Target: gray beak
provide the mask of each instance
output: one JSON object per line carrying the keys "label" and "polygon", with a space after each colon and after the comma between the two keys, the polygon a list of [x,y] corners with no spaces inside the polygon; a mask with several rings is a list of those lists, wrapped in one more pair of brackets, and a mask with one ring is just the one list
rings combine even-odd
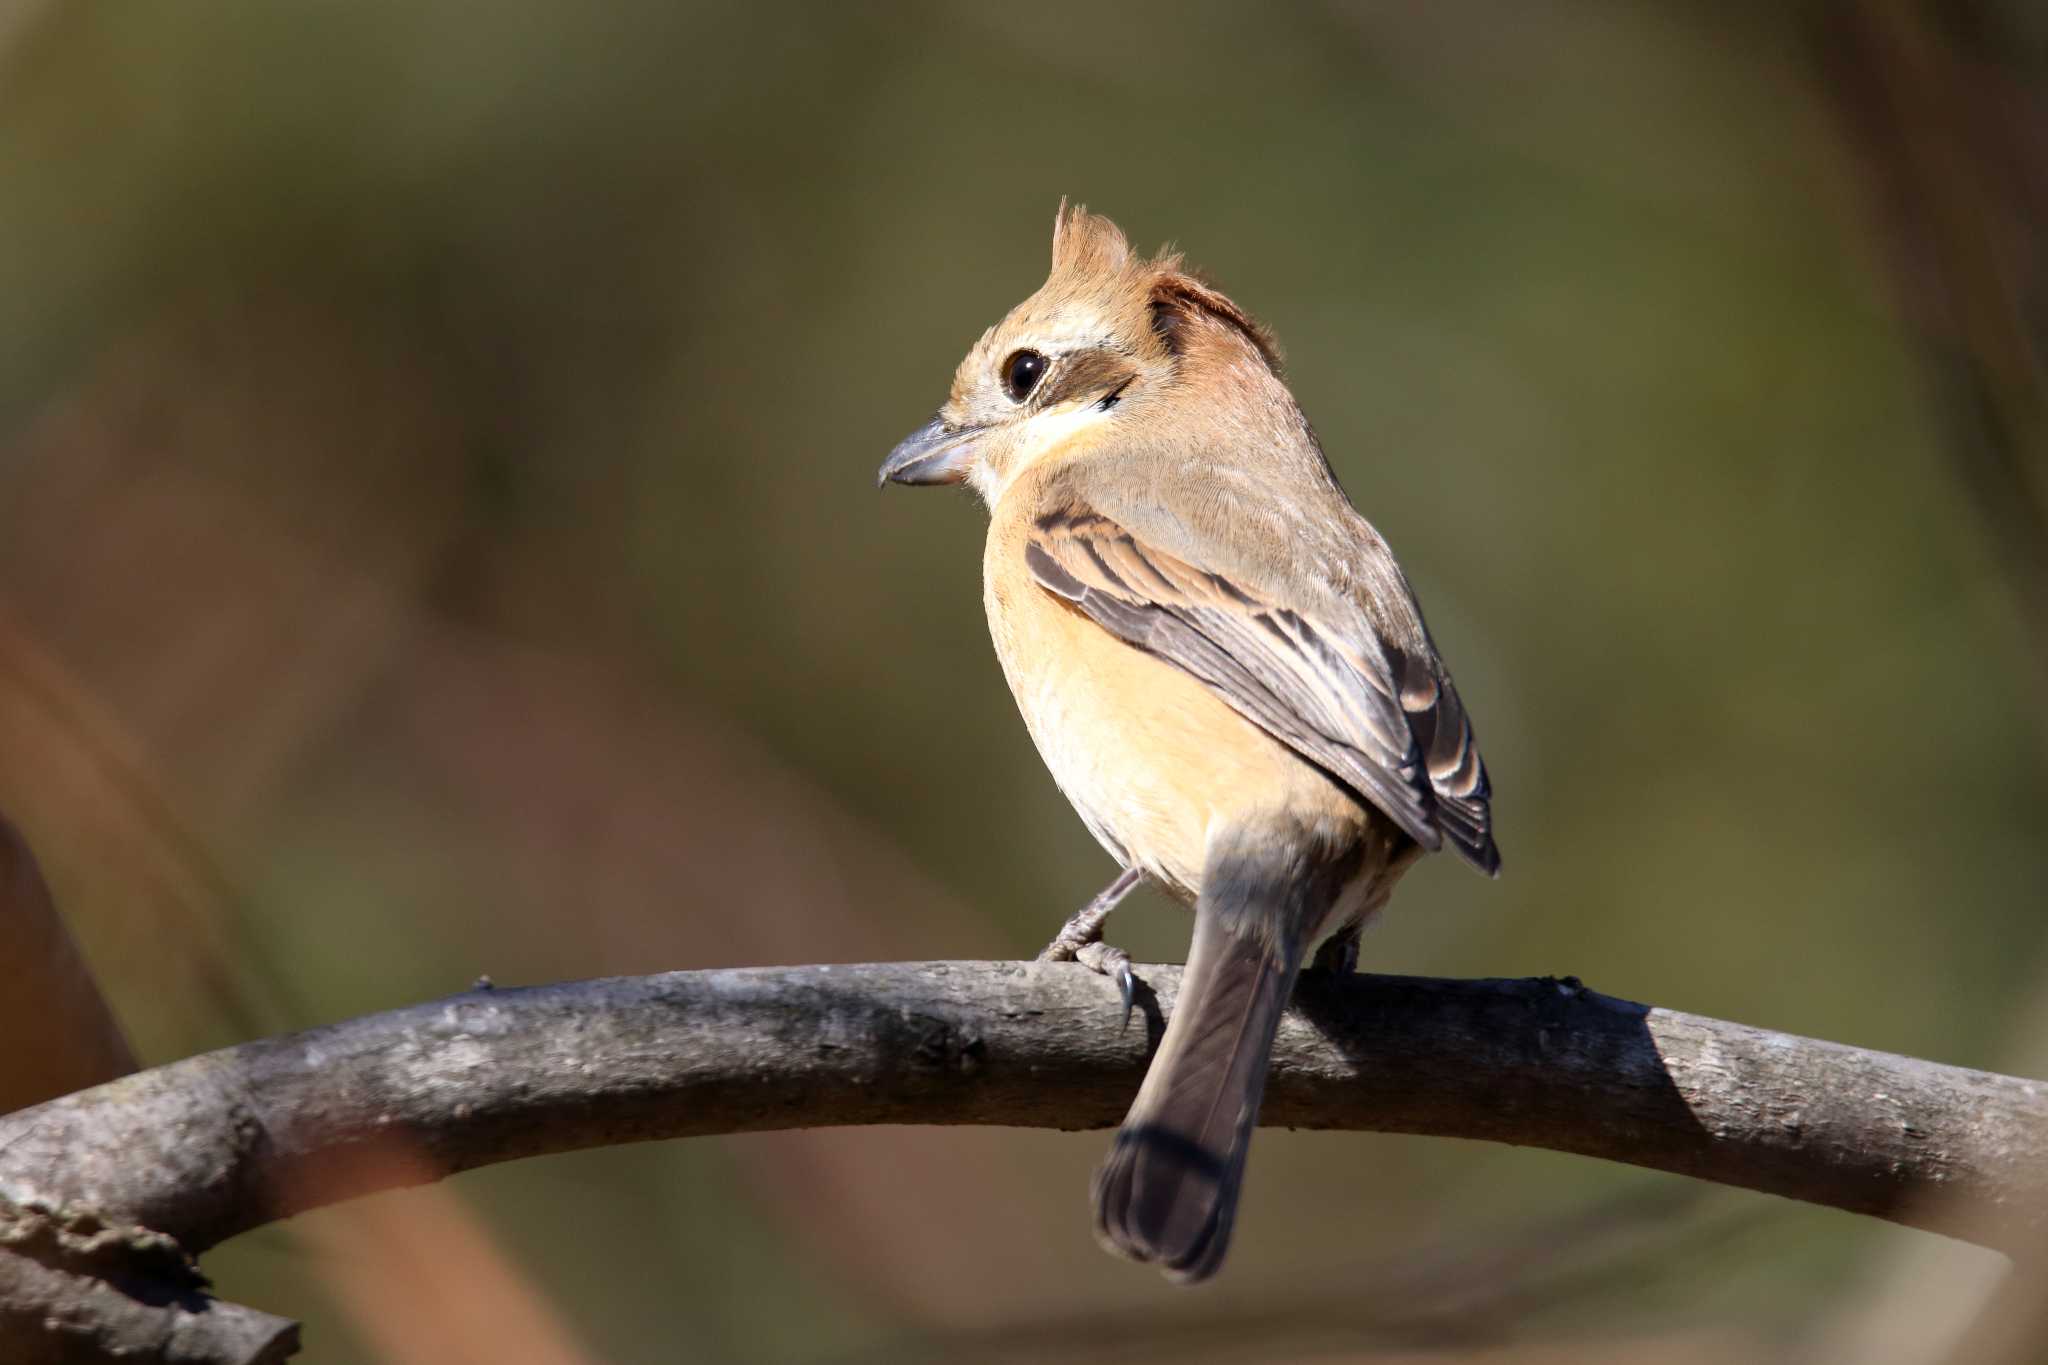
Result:
{"label": "gray beak", "polygon": [[935,417],[899,443],[882,465],[878,474],[878,486],[892,482],[909,485],[956,484],[965,478],[973,458],[975,442],[981,434],[981,428],[954,428],[939,417]]}

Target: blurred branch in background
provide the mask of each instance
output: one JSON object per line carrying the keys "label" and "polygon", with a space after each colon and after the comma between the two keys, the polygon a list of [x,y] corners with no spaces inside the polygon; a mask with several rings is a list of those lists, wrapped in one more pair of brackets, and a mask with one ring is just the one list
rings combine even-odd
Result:
{"label": "blurred branch in background", "polygon": [[[707,971],[470,994],[193,1058],[0,1119],[0,1197],[18,1221],[54,1214],[137,1225],[196,1253],[274,1218],[512,1158],[658,1138],[848,1124],[960,1123],[1071,1128],[1106,1126],[1121,1114],[1175,993],[1178,969],[1148,966],[1145,1032],[1109,1028],[1111,986],[1082,968],[1016,963],[910,963]],[[1458,982],[1415,978],[1360,977],[1307,981],[1280,1035],[1265,1123],[1480,1138],[1590,1155],[1800,1199],[1999,1245],[2025,1244],[2048,1220],[2048,1094],[2032,1082],[1784,1035],[1611,999],[1558,979]]]}
{"label": "blurred branch in background", "polygon": [[[1532,1319],[1600,1315],[1619,1286],[1638,1285],[1658,1267],[1696,1267],[1719,1252],[1743,1249],[1771,1232],[1773,1206],[1756,1202],[1709,1212],[1710,1186],[1665,1182],[1627,1187],[1615,1197],[1567,1215],[1489,1229],[1482,1245],[1464,1237],[1445,1244],[1403,1244],[1348,1276],[1340,1290],[1276,1295],[1253,1311],[1175,1301],[1148,1314],[1122,1309],[1107,1313],[1073,1312],[1008,1320],[983,1329],[934,1335],[914,1353],[920,1359],[979,1362],[1124,1360],[1132,1339],[1199,1358],[1264,1362],[1353,1352],[1377,1362],[1416,1357],[1442,1362],[1513,1348],[1517,1365],[1549,1358],[1523,1342]],[[1616,1341],[1604,1351],[1591,1340],[1578,1340],[1563,1358],[1581,1365],[1590,1360],[1729,1361],[1746,1355],[1733,1340],[1703,1340],[1690,1350],[1666,1334],[1653,1347],[1641,1341]],[[902,1359],[903,1346],[858,1357],[879,1363]]]}
{"label": "blurred branch in background", "polygon": [[[600,1359],[586,1350],[546,1289],[521,1267],[466,1198],[447,1186],[415,1191],[402,1201],[372,1199],[348,1206],[349,1217],[297,1229],[300,1242],[311,1249],[321,1278],[348,1311],[352,1325],[372,1346],[381,1365],[441,1365],[461,1361],[502,1361],[528,1365],[597,1365]],[[384,1150],[396,1167],[387,1174],[393,1185],[414,1185],[437,1178],[431,1169],[420,1169],[418,1155],[393,1147]]]}
{"label": "blurred branch in background", "polygon": [[1957,474],[1973,496],[2009,576],[2044,675],[2048,677],[2048,368],[2043,345],[2048,313],[2048,119],[2034,45],[2005,30],[2023,20],[1996,5],[1962,0],[1937,6],[1878,0],[1841,0],[1815,8],[1811,37],[1824,83],[1846,130],[1891,271],[1895,297],[1920,347]]}
{"label": "blurred branch in background", "polygon": [[[150,977],[160,990],[190,993],[242,1037],[272,1032],[297,1016],[286,976],[265,960],[243,921],[244,903],[214,858],[186,826],[133,739],[13,610],[13,604],[0,597],[0,796],[44,809],[65,811],[71,822],[54,842],[63,853],[89,847],[96,865],[121,869],[126,892],[119,941],[150,963]],[[0,1112],[28,1102],[9,1105],[0,1094]]]}
{"label": "blurred branch in background", "polygon": [[0,1114],[134,1071],[137,1062],[111,1010],[56,909],[34,857],[11,823],[0,815],[0,943],[7,944],[4,984],[0,984]]}

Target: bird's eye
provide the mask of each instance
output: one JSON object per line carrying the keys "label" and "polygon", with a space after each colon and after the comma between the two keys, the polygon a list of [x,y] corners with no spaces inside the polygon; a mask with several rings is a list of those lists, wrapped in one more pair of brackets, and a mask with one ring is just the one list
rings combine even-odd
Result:
{"label": "bird's eye", "polygon": [[1047,369],[1047,360],[1041,353],[1029,349],[1016,351],[1005,361],[1003,369],[1003,384],[1012,401],[1021,402],[1033,391]]}

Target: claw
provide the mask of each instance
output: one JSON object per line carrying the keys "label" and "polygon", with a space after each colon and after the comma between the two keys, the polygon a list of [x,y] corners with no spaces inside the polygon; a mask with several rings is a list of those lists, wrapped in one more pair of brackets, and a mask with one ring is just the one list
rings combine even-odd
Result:
{"label": "claw", "polygon": [[1128,953],[1099,940],[1082,948],[1076,956],[1081,964],[1102,975],[1111,977],[1117,984],[1122,1004],[1122,1026],[1127,1029],[1135,1001],[1136,980]]}

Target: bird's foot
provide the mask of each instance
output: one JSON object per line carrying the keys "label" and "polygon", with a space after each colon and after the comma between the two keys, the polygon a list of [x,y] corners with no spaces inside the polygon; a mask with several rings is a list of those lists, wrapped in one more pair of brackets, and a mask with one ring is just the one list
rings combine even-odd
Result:
{"label": "bird's foot", "polygon": [[1129,955],[1126,951],[1099,940],[1083,946],[1077,953],[1075,960],[1099,973],[1110,977],[1117,983],[1121,1001],[1121,1027],[1127,1029],[1134,1006],[1136,983]]}
{"label": "bird's foot", "polygon": [[1102,941],[1104,926],[1110,914],[1141,880],[1141,873],[1129,868],[1065,923],[1039,956],[1040,961],[1076,961],[1099,973],[1112,977],[1118,984],[1123,1006],[1123,1025],[1127,1028],[1134,1001],[1135,981],[1127,953]]}

